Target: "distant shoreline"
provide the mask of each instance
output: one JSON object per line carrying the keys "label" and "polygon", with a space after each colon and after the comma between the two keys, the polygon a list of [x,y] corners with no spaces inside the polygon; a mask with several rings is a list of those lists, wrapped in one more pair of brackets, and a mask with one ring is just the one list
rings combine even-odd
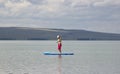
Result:
{"label": "distant shoreline", "polygon": [[31,28],[27,27],[29,28],[25,27],[26,28],[22,27],[0,27],[0,40],[56,40],[56,37],[58,34],[61,35],[63,40],[74,40],[89,41],[104,40],[120,40],[120,34],[107,33],[97,32],[90,31],[84,30],[74,30],[70,29],[72,30],[68,29],[57,29],[41,28]]}
{"label": "distant shoreline", "polygon": [[[109,39],[108,40],[107,39],[103,39],[103,40],[97,39],[97,40],[72,40],[72,41],[106,41],[107,40],[107,41],[120,41],[120,39],[116,39],[116,40],[115,39],[109,40]],[[38,41],[49,41],[50,40],[44,39],[44,40],[40,40],[40,39],[24,39],[24,40],[20,40],[20,41],[37,41],[38,40]],[[16,41],[20,39],[0,39],[0,41],[7,41],[8,40],[8,41],[12,41],[13,40],[13,41]],[[69,40],[67,39],[67,41],[71,41],[71,40]],[[66,39],[65,39],[66,42]],[[64,40],[64,39],[63,40]]]}

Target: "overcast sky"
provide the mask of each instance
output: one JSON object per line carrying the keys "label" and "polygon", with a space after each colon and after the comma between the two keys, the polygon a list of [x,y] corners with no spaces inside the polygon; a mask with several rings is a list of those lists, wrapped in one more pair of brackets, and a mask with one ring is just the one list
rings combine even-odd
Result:
{"label": "overcast sky", "polygon": [[105,32],[114,33],[119,33],[120,35],[120,0],[0,0],[0,27],[32,27],[49,28],[53,28],[72,29],[81,29],[93,31]]}

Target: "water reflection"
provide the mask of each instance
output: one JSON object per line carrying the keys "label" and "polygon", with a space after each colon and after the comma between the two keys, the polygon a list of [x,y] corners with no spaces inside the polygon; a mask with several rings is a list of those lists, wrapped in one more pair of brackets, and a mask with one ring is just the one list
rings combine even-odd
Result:
{"label": "water reflection", "polygon": [[62,56],[60,55],[58,55],[58,74],[62,74]]}

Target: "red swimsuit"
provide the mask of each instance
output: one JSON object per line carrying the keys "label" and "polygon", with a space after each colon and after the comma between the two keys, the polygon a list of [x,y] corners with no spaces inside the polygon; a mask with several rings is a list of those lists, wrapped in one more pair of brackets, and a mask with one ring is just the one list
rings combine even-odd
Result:
{"label": "red swimsuit", "polygon": [[61,50],[62,44],[63,43],[58,43],[58,49]]}

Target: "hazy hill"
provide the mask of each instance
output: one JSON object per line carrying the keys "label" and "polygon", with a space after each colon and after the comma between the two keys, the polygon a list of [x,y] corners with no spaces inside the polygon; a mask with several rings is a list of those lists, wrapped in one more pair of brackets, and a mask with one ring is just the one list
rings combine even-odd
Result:
{"label": "hazy hill", "polygon": [[0,27],[0,40],[54,40],[56,39],[56,35],[60,34],[61,36],[62,34],[62,39],[67,40],[120,40],[120,34],[105,33],[95,32],[83,30],[73,30],[57,29],[41,28],[35,28],[19,27]]}

